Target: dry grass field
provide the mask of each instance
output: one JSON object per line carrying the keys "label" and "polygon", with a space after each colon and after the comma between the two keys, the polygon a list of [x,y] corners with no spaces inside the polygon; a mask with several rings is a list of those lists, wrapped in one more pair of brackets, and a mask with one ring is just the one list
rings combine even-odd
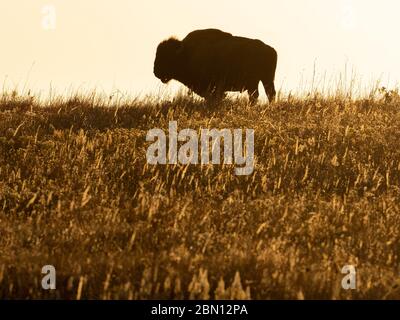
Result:
{"label": "dry grass field", "polygon": [[[168,299],[400,299],[400,99],[396,92],[380,91],[368,98],[351,99],[345,95],[326,97],[316,94],[301,98],[285,97],[272,104],[248,105],[246,98],[228,99],[216,107],[182,95],[168,102],[154,98],[112,102],[89,95],[40,102],[36,97],[3,92],[0,102],[0,297],[4,299]],[[236,176],[232,165],[150,165],[146,163],[147,130],[157,127],[167,130],[170,120],[176,120],[179,128],[251,128],[255,130],[255,170],[251,176]],[[55,266],[57,273],[57,290],[46,291],[41,288],[41,267],[49,264]],[[345,290],[341,288],[342,266],[352,264],[357,269],[357,290]]]}

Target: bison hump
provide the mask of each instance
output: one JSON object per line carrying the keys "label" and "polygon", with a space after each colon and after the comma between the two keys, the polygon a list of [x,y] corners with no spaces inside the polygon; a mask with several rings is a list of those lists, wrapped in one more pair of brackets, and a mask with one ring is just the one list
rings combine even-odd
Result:
{"label": "bison hump", "polygon": [[203,30],[196,30],[188,34],[183,40],[183,42],[208,42],[208,43],[225,39],[229,37],[232,37],[232,34],[222,31],[218,29],[205,29]]}

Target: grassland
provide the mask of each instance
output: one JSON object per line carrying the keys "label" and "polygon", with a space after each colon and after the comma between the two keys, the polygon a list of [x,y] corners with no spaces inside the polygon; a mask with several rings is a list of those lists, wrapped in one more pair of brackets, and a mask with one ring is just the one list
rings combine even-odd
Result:
{"label": "grassland", "polygon": [[[181,96],[170,102],[155,99],[135,100],[115,103],[89,96],[40,102],[34,96],[3,93],[0,101],[0,298],[123,299],[191,298],[204,299],[331,299],[400,298],[400,100],[396,92],[384,92],[367,98],[351,99],[345,96],[322,97],[317,94],[301,98],[286,97],[273,104],[250,105],[243,99],[229,99],[216,106]],[[167,129],[169,120],[177,120],[179,128],[254,128],[256,168],[251,176],[236,176],[232,165],[162,165],[154,166],[146,164],[146,131],[155,127]],[[57,290],[46,291],[41,288],[41,267],[50,264],[57,269]],[[357,290],[343,290],[341,268],[352,263],[357,269]]]}

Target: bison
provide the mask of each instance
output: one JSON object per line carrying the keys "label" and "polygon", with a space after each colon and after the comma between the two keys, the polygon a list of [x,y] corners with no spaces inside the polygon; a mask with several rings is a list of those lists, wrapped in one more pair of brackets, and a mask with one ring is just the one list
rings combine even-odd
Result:
{"label": "bison", "polygon": [[275,49],[258,40],[235,36],[217,29],[207,29],[190,32],[181,42],[175,38],[171,38],[162,42],[158,46],[154,66],[154,73],[164,84],[173,79],[178,81],[203,98],[223,98],[226,92],[233,91],[248,92],[251,103],[257,101],[259,95],[258,88],[259,81],[262,81],[269,100],[273,101],[276,94],[274,82],[277,60],[277,54]]}

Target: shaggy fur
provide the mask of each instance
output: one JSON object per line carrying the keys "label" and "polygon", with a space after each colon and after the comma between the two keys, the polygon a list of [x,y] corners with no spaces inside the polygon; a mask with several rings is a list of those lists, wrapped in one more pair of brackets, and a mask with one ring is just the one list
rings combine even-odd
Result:
{"label": "shaggy fur", "polygon": [[205,98],[222,98],[227,91],[248,91],[251,101],[256,101],[259,95],[258,88],[259,81],[261,80],[270,101],[274,100],[276,94],[274,82],[277,60],[277,53],[273,48],[258,40],[235,36],[217,29],[196,30],[189,34],[181,41],[171,37],[158,45],[154,67],[154,73],[164,84],[173,79],[180,82],[199,95]]}

